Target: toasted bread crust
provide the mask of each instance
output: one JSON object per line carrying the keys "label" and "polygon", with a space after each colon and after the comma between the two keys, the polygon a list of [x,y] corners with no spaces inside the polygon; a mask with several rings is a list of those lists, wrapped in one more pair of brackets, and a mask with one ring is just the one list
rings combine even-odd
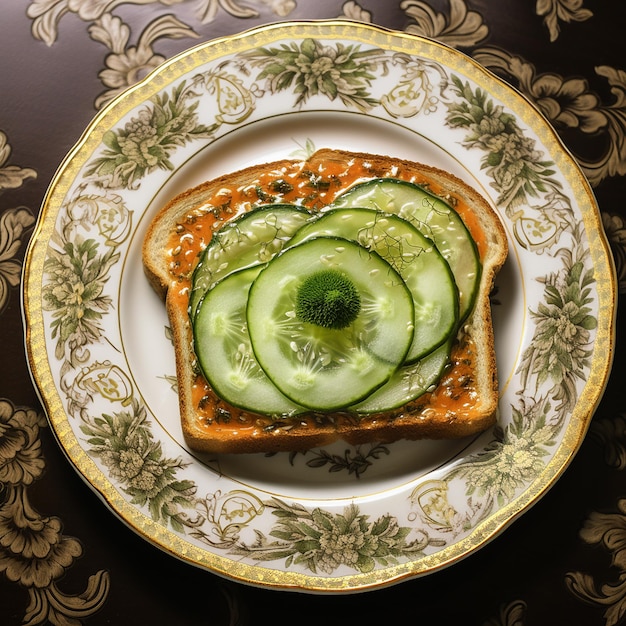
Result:
{"label": "toasted bread crust", "polygon": [[181,193],[164,205],[150,223],[144,238],[142,249],[142,256],[145,273],[151,285],[164,301],[172,280],[172,272],[170,267],[171,257],[168,253],[173,231],[182,220],[192,211],[203,204],[225,186],[233,186],[246,185],[258,179],[261,174],[274,172],[278,178],[282,173],[298,164],[297,160],[283,160],[267,165],[255,165],[231,174],[227,174],[200,184]]}
{"label": "toasted bread crust", "polygon": [[[489,295],[495,278],[508,253],[506,235],[499,218],[480,194],[451,174],[430,166],[383,156],[324,149],[318,151],[305,162],[287,160],[255,166],[204,183],[173,198],[153,220],[145,237],[143,248],[144,269],[151,284],[165,301],[175,348],[180,409],[184,438],[193,450],[216,453],[238,453],[300,451],[325,445],[340,439],[352,444],[376,442],[387,443],[401,439],[458,438],[481,432],[495,423],[498,400],[498,385]],[[296,199],[308,194],[308,208],[317,208],[328,203],[355,181],[353,175],[335,176],[335,172],[346,172],[357,167],[360,178],[394,177],[425,185],[455,206],[477,240],[482,264],[481,282],[473,310],[460,332],[452,354],[452,364],[435,389],[399,410],[379,415],[360,417],[346,414],[308,415],[278,420],[238,410],[224,402],[205,387],[203,408],[199,411],[198,382],[206,387],[206,381],[198,376],[190,322],[179,285],[189,278],[189,270],[177,266],[172,253],[173,236],[186,222],[217,214],[223,220],[258,203],[258,188],[285,177],[295,181],[308,176],[330,176],[333,182],[318,193],[311,194],[310,184],[294,189]],[[219,210],[216,202],[207,210],[207,202],[224,191],[243,188],[256,190],[249,202]],[[472,378],[474,390],[463,403],[453,402],[451,396],[458,392],[463,376]]]}

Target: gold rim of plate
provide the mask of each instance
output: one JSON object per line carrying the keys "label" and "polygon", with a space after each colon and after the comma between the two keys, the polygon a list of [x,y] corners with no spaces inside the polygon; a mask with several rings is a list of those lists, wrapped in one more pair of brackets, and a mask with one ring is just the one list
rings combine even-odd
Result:
{"label": "gold rim of plate", "polygon": [[[32,377],[58,441],[72,464],[112,510],[138,534],[172,556],[240,582],[282,589],[333,593],[361,591],[377,588],[431,573],[455,563],[473,553],[494,538],[544,495],[563,473],[580,447],[607,383],[611,368],[614,345],[617,283],[611,253],[603,231],[599,210],[589,183],[553,128],[525,97],[466,55],[435,41],[367,24],[338,20],[315,20],[270,24],[200,44],[167,60],[143,80],[123,93],[97,114],[57,170],[44,199],[39,219],[26,256],[23,278],[23,311],[25,320],[27,356]],[[596,275],[599,306],[598,325],[590,374],[555,455],[530,487],[481,523],[465,538],[425,557],[374,571],[326,578],[247,564],[202,549],[149,518],[121,496],[79,444],[68,420],[47,359],[42,304],[43,263],[58,212],[71,185],[86,160],[101,143],[105,132],[126,114],[192,69],[228,55],[255,47],[266,46],[278,39],[341,39],[423,57],[460,72],[516,112],[549,150],[566,180],[570,183],[582,212],[586,231],[599,233],[588,241]]]}

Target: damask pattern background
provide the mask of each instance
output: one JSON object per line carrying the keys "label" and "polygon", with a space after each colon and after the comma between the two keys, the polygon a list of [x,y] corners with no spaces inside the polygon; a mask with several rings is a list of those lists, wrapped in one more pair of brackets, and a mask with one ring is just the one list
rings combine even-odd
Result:
{"label": "damask pattern background", "polygon": [[491,545],[445,572],[369,594],[331,598],[265,591],[226,581],[184,565],[144,543],[111,514],[68,465],[47,424],[26,367],[20,306],[20,280],[25,248],[46,190],[55,170],[93,116],[115,97],[172,55],[196,43],[274,21],[343,17],[434,38],[462,51],[519,89],[553,124],[587,176],[597,196],[614,257],[621,298],[626,291],[626,211],[623,206],[626,170],[626,71],[621,29],[626,19],[626,6],[590,0],[505,0],[496,3],[485,0],[380,0],[307,2],[300,0],[34,0],[3,7],[0,23],[0,235],[0,543],[0,614],[6,624],[197,624],[254,624],[260,619],[297,620],[300,624],[381,621],[472,623],[493,626],[567,623],[612,625],[626,622],[626,488],[626,407],[619,384],[624,371],[619,320],[613,377],[580,453],[552,491]]}

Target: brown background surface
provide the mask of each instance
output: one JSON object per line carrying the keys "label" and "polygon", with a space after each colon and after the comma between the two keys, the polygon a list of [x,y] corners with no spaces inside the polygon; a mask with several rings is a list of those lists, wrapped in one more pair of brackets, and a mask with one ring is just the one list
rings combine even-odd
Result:
{"label": "brown background surface", "polygon": [[[621,298],[626,290],[626,120],[626,3],[594,0],[447,0],[437,1],[363,0],[354,3],[337,0],[219,0],[187,1],[39,0],[4,3],[0,11],[0,172],[20,170],[24,176],[0,178],[0,214],[23,207],[34,217],[58,165],[109,94],[143,75],[158,54],[165,59],[201,41],[273,21],[348,16],[403,31],[435,37],[480,60],[489,49],[510,62],[511,71],[500,74],[541,108],[588,174],[597,197],[616,262]],[[181,624],[242,625],[275,622],[301,624],[412,624],[455,623],[500,626],[625,623],[626,599],[626,402],[624,392],[624,325],[619,311],[615,361],[609,386],[581,450],[556,486],[503,534],[469,558],[441,572],[375,592],[333,597],[269,591],[236,584],[186,565],[144,542],[116,518],[72,469],[49,428],[38,428],[34,445],[44,467],[40,478],[27,487],[31,519],[42,519],[81,546],[81,556],[50,582],[68,598],[84,593],[90,577],[106,571],[110,584],[97,602],[73,615],[68,604],[55,615],[29,612],[29,588],[5,549],[14,519],[0,482],[0,622],[4,624]],[[16,262],[21,264],[32,225],[21,236],[21,245],[9,255],[0,248],[0,275],[7,290],[0,290],[0,472],[9,455],[10,443],[2,426],[12,411],[42,411],[28,373],[24,348],[19,285],[7,277]],[[113,51],[90,35],[93,24],[115,16],[130,28],[128,39],[116,53],[128,60],[128,71],[115,86],[102,73]],[[129,55],[151,22],[167,14],[181,21],[179,38],[166,31],[151,43],[151,51],[138,68]],[[607,514],[601,541],[593,544],[583,530],[600,514]],[[585,587],[572,588],[573,571],[588,582]],[[428,10],[441,21],[424,19]]]}

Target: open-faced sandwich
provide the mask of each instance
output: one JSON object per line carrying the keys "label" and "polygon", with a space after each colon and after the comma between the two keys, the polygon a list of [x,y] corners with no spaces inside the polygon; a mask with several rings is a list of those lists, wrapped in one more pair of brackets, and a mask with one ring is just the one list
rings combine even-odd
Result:
{"label": "open-faced sandwich", "polygon": [[341,439],[353,444],[427,438],[457,438],[481,432],[496,422],[498,386],[489,294],[509,249],[500,219],[481,195],[453,175],[430,166],[384,156],[321,149],[304,161],[286,160],[255,166],[208,181],[173,198],[152,220],[143,245],[143,263],[150,282],[165,301],[174,341],[181,420],[187,444],[197,451],[228,453],[302,451]]}

